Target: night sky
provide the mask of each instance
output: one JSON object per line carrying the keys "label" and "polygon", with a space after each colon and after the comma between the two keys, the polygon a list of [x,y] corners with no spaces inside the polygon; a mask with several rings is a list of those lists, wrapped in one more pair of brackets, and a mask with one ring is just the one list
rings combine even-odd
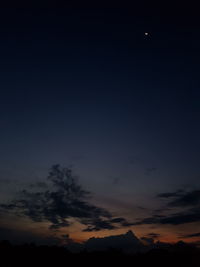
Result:
{"label": "night sky", "polygon": [[[51,240],[68,235],[76,241],[82,241],[93,236],[105,236],[125,232],[130,229],[140,237],[156,234],[156,238],[162,241],[172,242],[182,239],[186,241],[197,241],[199,237],[200,211],[200,84],[200,25],[198,8],[185,6],[151,6],[126,8],[118,7],[80,7],[66,6],[62,8],[0,8],[0,203],[0,237],[16,241]],[[21,197],[21,190],[36,191],[46,190],[48,182],[46,178],[50,169],[55,163],[72,169],[82,187],[92,193],[88,203],[109,212],[112,218],[101,223],[92,221],[83,223],[82,217],[70,216],[71,225],[59,225],[56,230],[48,227],[54,219],[44,218],[37,222],[26,214],[16,215],[8,204]]]}

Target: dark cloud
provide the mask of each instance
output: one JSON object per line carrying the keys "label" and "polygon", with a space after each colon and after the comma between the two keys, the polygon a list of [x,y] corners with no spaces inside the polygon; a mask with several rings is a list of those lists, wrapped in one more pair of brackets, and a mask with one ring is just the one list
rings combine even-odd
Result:
{"label": "dark cloud", "polygon": [[150,233],[148,234],[143,237],[141,237],[141,240],[148,245],[150,245],[154,244],[155,240],[157,240],[161,235],[157,233]]}
{"label": "dark cloud", "polygon": [[[154,213],[153,216],[139,220],[138,222],[135,222],[135,225],[150,224],[160,224],[179,225],[189,223],[193,223],[200,222],[200,190],[196,190],[190,191],[191,192],[180,190],[176,190],[178,191],[163,193],[156,196],[159,198],[168,200],[167,201],[166,206],[161,209],[157,209]],[[176,212],[172,212],[175,208]],[[168,213],[167,215],[165,214]]]}
{"label": "dark cloud", "polygon": [[200,220],[200,212],[199,210],[195,210],[193,211],[188,211],[182,212],[169,216],[167,216],[161,219],[160,222],[162,224],[169,224],[176,225],[190,223],[199,222]]}
{"label": "dark cloud", "polygon": [[150,233],[146,235],[146,237],[150,237],[154,239],[156,239],[160,237],[161,235],[157,233]]}
{"label": "dark cloud", "polygon": [[200,232],[196,233],[194,233],[186,235],[182,235],[181,238],[187,238],[200,237]]}
{"label": "dark cloud", "polygon": [[109,220],[113,223],[123,223],[127,221],[123,218],[121,217],[117,218],[115,218],[111,220]]}
{"label": "dark cloud", "polygon": [[200,205],[200,190],[194,190],[190,192],[186,192],[182,190],[178,190],[178,191],[170,193],[166,193],[158,195],[158,197],[162,198],[166,198],[171,200],[168,204],[168,206],[173,207],[178,207],[195,206]]}
{"label": "dark cloud", "polygon": [[112,223],[118,224],[117,223],[124,227],[128,227],[134,225],[133,223],[126,220],[125,218],[119,217],[120,218],[115,218],[109,221]]}
{"label": "dark cloud", "polygon": [[83,221],[84,223],[89,225],[86,229],[82,230],[85,232],[89,232],[103,230],[103,229],[112,230],[117,228],[118,227],[114,225],[108,220],[97,219],[90,222],[88,220],[87,223],[86,223]]}
{"label": "dark cloud", "polygon": [[178,197],[182,196],[182,193],[186,192],[182,190],[178,190],[174,192],[172,192],[162,193],[157,195],[157,197],[162,198],[171,198]]}
{"label": "dark cloud", "polygon": [[[128,227],[133,225],[133,223],[129,222],[124,218],[120,217],[116,218],[113,218],[105,220],[101,220],[92,221],[92,225],[89,226],[85,229],[84,230],[85,232],[96,231],[104,229],[108,229],[111,230],[116,229],[122,227]],[[87,224],[90,224],[89,220],[88,222],[87,220]]]}
{"label": "dark cloud", "polygon": [[148,209],[146,207],[138,206],[136,207],[140,210],[147,211]]}
{"label": "dark cloud", "polygon": [[154,216],[143,219],[135,223],[134,225],[151,224],[164,224],[177,225],[189,223],[200,222],[200,211],[198,210],[192,210],[194,211],[190,211],[180,212],[175,214],[169,215],[163,216],[165,215],[154,215]]}
{"label": "dark cloud", "polygon": [[[12,212],[20,216],[26,216],[35,222],[50,222],[50,229],[56,230],[62,227],[67,227],[71,225],[70,218],[74,218],[88,227],[83,231],[98,231],[102,229],[111,230],[123,226],[129,222],[122,218],[114,218],[110,212],[105,209],[96,206],[89,203],[90,193],[86,191],[78,184],[77,179],[72,173],[72,170],[68,168],[62,168],[58,165],[56,165],[51,168],[48,179],[52,184],[50,187],[45,190],[35,192],[24,190],[20,193],[19,197],[8,204],[0,204],[1,211]],[[43,185],[41,189],[45,189]]]}
{"label": "dark cloud", "polygon": [[194,206],[200,205],[200,190],[194,190],[196,191],[188,192],[187,192],[181,196],[178,197],[173,201],[169,203],[169,206],[179,207]]}

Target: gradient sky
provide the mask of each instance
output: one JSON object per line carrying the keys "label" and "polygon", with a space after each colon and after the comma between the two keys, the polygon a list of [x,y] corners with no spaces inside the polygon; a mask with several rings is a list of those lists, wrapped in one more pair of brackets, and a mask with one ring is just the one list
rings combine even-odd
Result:
{"label": "gradient sky", "polygon": [[[115,215],[139,223],[130,227],[137,235],[141,237],[153,232],[160,234],[160,240],[174,241],[184,236],[186,240],[191,240],[189,235],[197,233],[200,220],[178,224],[152,223],[145,224],[140,221],[150,216],[158,209],[170,206],[174,208],[170,213],[181,212],[182,206],[167,204],[196,192],[199,203],[200,173],[199,161],[200,155],[200,91],[199,87],[200,57],[200,28],[199,15],[194,8],[170,6],[119,8],[76,8],[67,6],[63,8],[0,8],[0,15],[0,189],[0,199],[2,203],[7,203],[15,196],[17,192],[38,182],[45,181],[50,167],[56,163],[72,167],[82,186],[93,194],[92,203],[107,209]],[[100,236],[126,232],[128,228],[121,228],[110,231],[104,230],[97,232],[81,232],[82,226],[76,222],[72,227],[61,229],[59,233],[51,233],[48,229],[48,222],[34,223],[25,218],[13,218],[4,214],[0,219],[0,230],[6,228],[19,233],[26,232],[27,236],[45,233],[50,236],[68,233],[76,240],[83,240],[91,236]],[[171,201],[171,196],[157,196],[164,193],[176,193]],[[198,206],[193,203],[187,212],[191,213]]]}

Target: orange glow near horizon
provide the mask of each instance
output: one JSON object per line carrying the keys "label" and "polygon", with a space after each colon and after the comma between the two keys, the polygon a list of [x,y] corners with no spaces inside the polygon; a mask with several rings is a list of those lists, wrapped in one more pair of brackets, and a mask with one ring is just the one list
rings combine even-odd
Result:
{"label": "orange glow near horizon", "polygon": [[2,225],[6,227],[10,227],[12,229],[17,229],[20,231],[32,233],[34,236],[55,237],[62,239],[62,235],[68,234],[70,239],[78,243],[82,243],[92,237],[101,238],[109,236],[116,235],[124,234],[131,229],[135,235],[140,239],[143,237],[148,236],[149,233],[155,233],[159,235],[155,240],[156,243],[158,241],[168,243],[175,243],[181,240],[188,243],[190,243],[200,240],[196,237],[187,238],[181,237],[181,233],[190,234],[194,232],[194,229],[197,229],[197,225],[193,224],[187,225],[187,229],[184,225],[176,227],[158,226],[141,225],[128,228],[123,228],[112,230],[105,230],[90,232],[85,232],[82,230],[86,227],[74,220],[72,226],[68,228],[62,228],[57,231],[53,231],[49,229],[49,223],[33,223],[29,219],[17,220],[13,220],[12,216],[8,222],[8,220],[3,223],[2,219]]}

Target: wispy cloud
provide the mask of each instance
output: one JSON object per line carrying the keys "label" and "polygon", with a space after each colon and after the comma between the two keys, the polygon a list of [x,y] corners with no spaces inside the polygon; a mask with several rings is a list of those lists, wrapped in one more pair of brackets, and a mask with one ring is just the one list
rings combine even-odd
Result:
{"label": "wispy cloud", "polygon": [[[34,191],[26,190],[21,191],[18,198],[7,204],[0,204],[1,211],[12,212],[19,216],[26,216],[35,222],[50,222],[50,229],[59,229],[63,227],[67,227],[71,225],[71,217],[77,220],[88,227],[83,231],[98,231],[104,229],[110,230],[122,227],[128,226],[131,224],[126,219],[113,217],[113,216],[108,210],[94,205],[89,202],[90,196],[90,192],[86,191],[78,184],[77,179],[73,174],[71,168],[63,168],[58,165],[56,165],[51,168],[48,178],[52,185],[48,188],[46,183],[41,183],[31,186],[34,187]],[[35,192],[35,188],[39,188],[37,192]]]}
{"label": "wispy cloud", "polygon": [[196,233],[195,233],[184,235],[179,236],[182,238],[189,238],[200,237],[200,232]]}
{"label": "wispy cloud", "polygon": [[[167,200],[165,207],[154,212],[154,214],[150,217],[145,218],[137,221],[134,225],[153,224],[161,224],[166,225],[164,224],[175,225],[179,225],[183,224],[200,222],[200,190],[185,191],[183,190],[178,190],[174,192],[168,192],[160,194],[157,195],[157,198]],[[163,211],[167,211],[168,213],[167,215],[163,213]]]}

